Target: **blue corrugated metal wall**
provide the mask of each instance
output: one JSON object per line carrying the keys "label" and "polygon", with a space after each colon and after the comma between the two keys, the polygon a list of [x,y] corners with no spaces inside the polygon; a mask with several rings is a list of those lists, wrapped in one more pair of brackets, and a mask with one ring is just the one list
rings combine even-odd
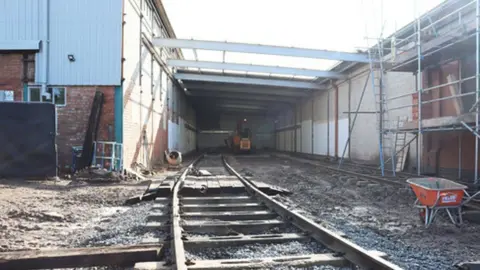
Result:
{"label": "blue corrugated metal wall", "polygon": [[[46,1],[49,1],[49,50],[48,85],[121,85],[122,13],[122,0],[14,0],[0,0],[0,40],[10,41],[31,40],[46,40],[45,26]],[[43,48],[36,56],[36,82],[40,83],[45,82]],[[74,54],[76,61],[71,63],[68,59],[68,54]]]}
{"label": "blue corrugated metal wall", "polygon": [[[50,60],[49,83],[63,85],[69,84],[78,85],[119,85],[121,81],[121,41],[122,19],[122,0],[68,0],[51,0],[50,17]],[[74,54],[76,61],[72,63],[68,61],[67,54]]]}

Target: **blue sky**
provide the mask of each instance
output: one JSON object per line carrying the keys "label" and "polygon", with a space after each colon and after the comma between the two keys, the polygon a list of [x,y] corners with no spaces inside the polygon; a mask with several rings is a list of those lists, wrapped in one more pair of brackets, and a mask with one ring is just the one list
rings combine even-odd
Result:
{"label": "blue sky", "polygon": [[[440,0],[285,0],[163,0],[169,17],[178,38],[224,41],[299,47],[345,51],[354,51],[358,48],[365,48],[367,45],[365,37],[377,38],[380,34],[380,29],[384,26],[383,36],[387,36],[413,20],[417,14],[424,13],[443,1]],[[323,60],[233,53],[226,53],[226,62],[324,69],[331,67],[336,62]],[[222,52],[198,51],[199,60],[210,61],[222,61]],[[193,59],[193,53],[189,50],[184,50],[184,54],[187,59]]]}

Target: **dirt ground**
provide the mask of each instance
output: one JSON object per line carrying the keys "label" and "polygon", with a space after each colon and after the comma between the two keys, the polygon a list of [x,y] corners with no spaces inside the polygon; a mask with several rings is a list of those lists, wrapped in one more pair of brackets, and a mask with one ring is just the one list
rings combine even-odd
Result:
{"label": "dirt ground", "polygon": [[236,157],[229,162],[239,172],[252,174],[255,179],[260,179],[265,182],[287,188],[295,193],[288,198],[282,197],[278,199],[292,208],[302,211],[317,222],[344,232],[350,239],[364,248],[380,250],[390,255],[390,260],[407,269],[451,269],[453,264],[465,261],[476,261],[480,259],[479,250],[480,244],[477,240],[480,236],[480,225],[467,223],[461,228],[457,228],[449,221],[448,216],[438,216],[431,228],[425,229],[419,220],[418,210],[412,207],[415,197],[409,187],[401,188],[385,185],[365,185],[357,186],[355,178],[337,173],[329,172],[311,165],[283,158]]}
{"label": "dirt ground", "polygon": [[[230,158],[230,164],[238,171],[262,181],[289,189],[295,193],[289,197],[275,197],[292,208],[302,212],[317,222],[345,233],[347,237],[364,248],[383,251],[390,255],[390,260],[406,269],[453,269],[452,265],[459,262],[478,260],[480,245],[477,240],[480,236],[480,225],[467,223],[461,228],[457,228],[441,215],[429,229],[425,229],[419,221],[418,211],[411,207],[415,197],[408,187],[401,188],[384,185],[356,185],[357,179],[337,173],[329,172],[311,165],[283,158],[245,156]],[[130,181],[102,184],[71,180],[47,181],[0,180],[0,252],[27,249],[137,244],[145,237],[159,237],[158,232],[147,231],[143,227],[146,217],[152,206],[152,202],[145,202],[131,206],[123,206],[125,199],[143,193],[147,186],[148,182]]]}
{"label": "dirt ground", "polygon": [[[115,244],[117,241],[123,243],[128,242],[129,233],[134,242],[135,232],[125,232],[123,239],[115,239],[114,232],[110,227],[118,226],[120,231],[123,224],[131,230],[140,224],[135,219],[135,213],[150,208],[145,205],[123,206],[125,199],[143,192],[149,183],[129,182],[95,185],[84,182],[68,181],[64,180],[56,181],[42,181],[0,180],[0,251],[61,247],[72,247]],[[133,214],[129,222],[124,221],[118,225],[120,219],[124,219],[125,213]],[[139,221],[144,222],[144,217]]]}

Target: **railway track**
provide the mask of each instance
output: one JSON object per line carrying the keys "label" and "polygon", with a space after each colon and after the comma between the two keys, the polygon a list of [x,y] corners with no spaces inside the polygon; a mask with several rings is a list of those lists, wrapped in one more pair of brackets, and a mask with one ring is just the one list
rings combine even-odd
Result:
{"label": "railway track", "polygon": [[300,267],[314,267],[311,269],[326,269],[321,266],[339,267],[359,267],[363,269],[402,269],[386,260],[381,252],[365,250],[342,236],[317,224],[304,216],[290,209],[261,190],[259,183],[242,176],[229,165],[226,157],[218,155],[200,157],[187,167],[174,182],[170,197],[156,198],[155,207],[158,211],[151,214],[147,226],[153,229],[169,231],[168,239],[146,239],[145,243],[154,242],[163,242],[165,252],[161,261],[137,263],[134,269],[289,269]]}
{"label": "railway track", "polygon": [[[337,162],[332,162],[318,159],[312,160],[285,155],[277,155],[280,157],[285,157],[304,163],[310,164],[332,171],[347,175],[353,176],[363,180],[372,181],[383,184],[401,187],[407,187],[408,185],[406,181],[409,178],[413,178],[420,177],[418,175],[402,172],[396,172],[396,176],[392,176],[392,170],[385,170],[389,175],[382,176],[380,171],[377,166],[364,165],[346,162],[339,168]],[[471,210],[480,211],[480,200],[474,199],[464,206]],[[467,189],[467,192],[474,193],[478,190],[474,188],[472,189]],[[468,186],[468,183],[460,182],[460,183]]]}
{"label": "railway track", "polygon": [[304,158],[300,158],[287,155],[275,155],[279,157],[291,159],[303,163],[307,163],[325,169],[332,171],[338,172],[342,174],[354,176],[360,179],[377,182],[379,183],[405,187],[406,183],[405,180],[409,177],[405,175],[398,175],[394,177],[390,176],[382,176],[377,168],[369,166],[366,166],[349,163],[344,163],[341,168],[338,167],[338,163],[334,163],[317,159],[313,160],[308,159]]}

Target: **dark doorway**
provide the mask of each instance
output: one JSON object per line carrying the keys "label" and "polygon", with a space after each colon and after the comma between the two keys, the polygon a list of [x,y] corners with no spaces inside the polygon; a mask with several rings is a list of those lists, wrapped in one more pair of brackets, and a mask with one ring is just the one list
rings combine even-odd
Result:
{"label": "dark doorway", "polygon": [[0,102],[0,177],[4,177],[17,178],[21,177],[30,178],[47,178],[57,176],[57,155],[55,142],[56,130],[55,124],[56,114],[56,110],[55,105],[44,103],[32,103]]}

